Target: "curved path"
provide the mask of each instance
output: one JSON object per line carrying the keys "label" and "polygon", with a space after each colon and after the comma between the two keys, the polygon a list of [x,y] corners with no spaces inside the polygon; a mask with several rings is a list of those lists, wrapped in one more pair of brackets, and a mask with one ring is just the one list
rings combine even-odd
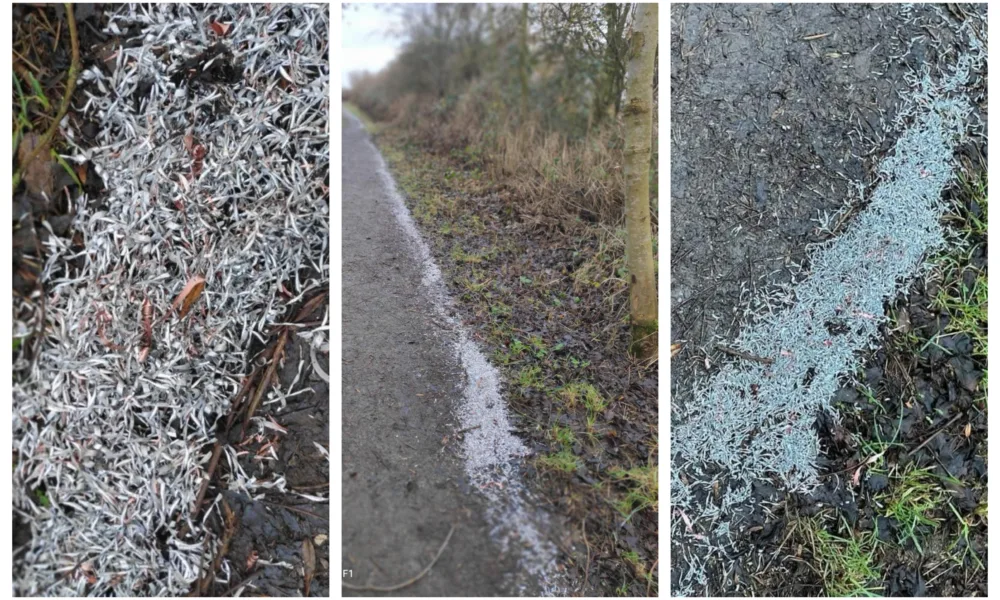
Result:
{"label": "curved path", "polygon": [[[520,567],[516,544],[509,544],[507,553],[492,539],[485,498],[470,485],[460,456],[463,450],[455,435],[462,427],[453,415],[467,383],[465,373],[454,351],[452,327],[442,319],[421,281],[423,268],[396,217],[393,197],[380,173],[383,163],[360,123],[346,114],[343,119],[343,540],[344,569],[353,571],[343,582],[356,586],[391,586],[417,575],[433,558],[453,526],[455,531],[431,572],[395,594],[427,596],[537,595],[539,584]],[[345,595],[366,593],[344,587]]]}

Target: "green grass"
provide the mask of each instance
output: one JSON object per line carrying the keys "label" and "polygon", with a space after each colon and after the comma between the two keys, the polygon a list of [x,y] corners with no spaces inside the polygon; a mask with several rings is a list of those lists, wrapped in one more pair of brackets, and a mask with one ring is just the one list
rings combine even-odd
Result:
{"label": "green grass", "polygon": [[544,388],[544,383],[542,377],[542,369],[538,366],[526,366],[518,372],[517,380],[520,387],[525,388],[535,388],[540,389]]}
{"label": "green grass", "polygon": [[538,359],[542,359],[547,355],[549,350],[547,345],[541,337],[536,335],[532,335],[527,340],[528,344],[531,348],[532,354]]}
{"label": "green grass", "polygon": [[489,310],[491,315],[499,317],[508,317],[512,315],[513,311],[511,306],[499,300],[495,300],[489,304]]}
{"label": "green grass", "polygon": [[456,263],[478,264],[491,259],[495,256],[497,252],[495,248],[491,248],[480,252],[466,252],[461,246],[456,244],[452,249],[451,253],[451,257]]}
{"label": "green grass", "polygon": [[342,106],[346,109],[361,121],[367,131],[372,133],[376,133],[378,129],[378,125],[359,107],[353,103],[349,102],[344,102]]}
{"label": "green grass", "polygon": [[571,428],[556,425],[552,427],[551,435],[554,441],[561,446],[566,447],[570,447],[576,443],[576,437]]}
{"label": "green grass", "polygon": [[634,467],[628,470],[618,469],[611,469],[608,473],[611,478],[623,483],[630,488],[623,497],[615,503],[616,509],[628,520],[634,513],[647,508],[656,508],[658,504],[658,472],[657,465],[651,464],[646,466]]}
{"label": "green grass", "polygon": [[564,401],[568,408],[575,408],[579,402],[588,402],[592,404],[599,402],[600,395],[594,386],[588,383],[578,382],[568,384],[559,390],[559,395]]}
{"label": "green grass", "polygon": [[480,271],[473,271],[470,277],[460,276],[455,278],[455,283],[465,291],[465,293],[475,296],[488,291],[491,287],[493,283],[493,278],[487,278],[485,274]]}
{"label": "green grass", "polygon": [[575,472],[578,467],[578,463],[574,454],[566,448],[555,453],[540,457],[535,461],[539,469],[557,471],[569,474]]}
{"label": "green grass", "polygon": [[966,270],[956,266],[946,279],[948,285],[942,285],[932,303],[933,307],[947,314],[950,318],[947,331],[953,333],[964,333],[973,341],[973,353],[984,358],[987,354],[988,290],[986,273],[976,271],[971,287],[966,285],[963,274]]}
{"label": "green grass", "polygon": [[803,519],[796,523],[797,530],[804,539],[804,544],[812,553],[811,566],[821,575],[826,595],[841,597],[873,597],[882,595],[880,584],[882,577],[877,558],[878,540],[874,533],[861,534],[854,532],[846,522],[842,522],[841,535],[833,535],[824,526],[821,518],[814,517],[807,519]]}
{"label": "green grass", "polygon": [[984,563],[972,547],[971,534],[972,526],[969,519],[963,518],[959,512],[950,501],[947,505],[958,521],[959,527],[955,540],[949,547],[947,551],[954,562],[960,566],[971,564],[975,570],[985,569]]}
{"label": "green grass", "polygon": [[593,429],[600,414],[608,407],[609,403],[592,384],[584,382],[573,382],[560,389],[558,393],[568,409],[572,409],[581,403],[587,409],[587,425],[588,431]]}
{"label": "green grass", "polygon": [[[979,207],[979,215],[972,211],[963,201],[954,213],[949,216],[953,230],[959,238],[949,251],[935,259],[935,276],[939,284],[937,293],[932,300],[932,307],[950,318],[944,335],[966,335],[972,342],[974,356],[983,360],[983,373],[980,383],[981,401],[985,405],[987,396],[988,380],[985,362],[988,352],[988,275],[985,266],[980,270],[973,262],[973,258],[987,242],[988,218],[988,177],[985,170],[961,172],[958,196]],[[937,336],[927,344],[937,344]]]}
{"label": "green grass", "polygon": [[432,225],[440,215],[446,215],[452,213],[454,202],[450,202],[439,193],[423,190],[409,178],[403,178],[406,183],[403,187],[408,196],[417,199],[412,211],[415,218],[424,225]]}
{"label": "green grass", "polygon": [[928,529],[936,529],[942,522],[938,514],[947,504],[949,497],[947,490],[943,488],[941,480],[928,469],[908,468],[901,476],[889,492],[880,496],[880,500],[884,503],[884,516],[895,519],[899,525],[899,544],[904,545],[911,541],[918,553],[923,554],[923,549],[920,542],[924,532]]}
{"label": "green grass", "polygon": [[648,583],[652,580],[652,573],[646,563],[641,558],[637,552],[630,550],[622,553],[621,557],[626,563],[630,565],[636,576],[638,578]]}

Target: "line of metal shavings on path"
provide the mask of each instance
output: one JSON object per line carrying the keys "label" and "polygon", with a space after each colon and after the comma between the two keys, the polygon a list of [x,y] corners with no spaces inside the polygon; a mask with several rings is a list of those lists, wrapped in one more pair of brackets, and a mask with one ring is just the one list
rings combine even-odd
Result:
{"label": "line of metal shavings on path", "polygon": [[725,365],[709,382],[699,382],[687,405],[673,413],[671,495],[673,531],[706,553],[686,552],[687,570],[676,592],[688,595],[707,585],[706,560],[712,554],[724,555],[748,510],[754,482],[779,482],[786,492],[810,492],[818,483],[816,465],[820,445],[812,426],[820,409],[837,416],[830,402],[838,388],[838,377],[857,369],[858,352],[872,346],[880,324],[886,321],[884,303],[899,294],[925,266],[925,257],[946,242],[940,220],[946,208],[941,194],[955,177],[954,151],[975,124],[964,86],[986,62],[986,47],[973,35],[968,35],[970,50],[957,58],[953,71],[934,81],[929,68],[908,78],[911,86],[895,125],[901,133],[892,154],[879,165],[879,180],[868,205],[843,235],[812,250],[809,274],[796,286],[794,304],[765,316],[742,332],[733,345],[749,356],[766,358],[772,362],[746,360]]}
{"label": "line of metal shavings on path", "polygon": [[[92,66],[80,79],[88,98],[82,113],[100,126],[96,148],[78,148],[70,160],[92,160],[106,180],[106,197],[76,201],[73,225],[85,248],[76,253],[68,241],[52,236],[44,272],[48,321],[42,352],[29,376],[13,385],[14,509],[30,527],[32,540],[16,555],[14,591],[22,595],[183,595],[208,565],[217,544],[206,541],[205,518],[191,523],[191,510],[204,475],[216,419],[225,414],[249,367],[247,349],[308,292],[329,281],[328,248],[328,7],[319,6],[214,5],[208,8],[163,4],[116,7],[105,33],[124,38],[106,72]],[[190,277],[205,277],[204,293],[184,319],[169,309]],[[232,461],[227,486],[251,494],[265,486],[284,487],[284,481],[258,482]],[[141,360],[142,306],[147,298],[153,309],[152,348]],[[228,49],[200,67],[188,61],[218,43]],[[185,525],[193,534],[183,541],[176,536]],[[230,81],[212,81],[208,73]]]}
{"label": "line of metal shavings on path", "polygon": [[[440,271],[428,246],[420,234],[381,155],[370,140],[366,140],[379,160],[379,174],[395,215],[423,269],[422,282],[430,297],[437,313],[451,328],[454,355],[462,364],[466,379],[462,402],[455,412],[464,433],[463,452],[466,474],[471,482],[488,501],[487,519],[493,529],[491,533],[503,552],[514,551],[519,555],[519,566],[539,582],[544,594],[563,595],[565,586],[556,570],[557,547],[543,534],[548,525],[548,516],[533,506],[530,495],[520,478],[519,470],[523,458],[531,454],[519,438],[510,433],[513,429],[509,420],[506,400],[501,393],[500,375],[490,363],[454,313],[454,301],[448,293]],[[359,127],[363,127],[354,116],[349,116]]]}

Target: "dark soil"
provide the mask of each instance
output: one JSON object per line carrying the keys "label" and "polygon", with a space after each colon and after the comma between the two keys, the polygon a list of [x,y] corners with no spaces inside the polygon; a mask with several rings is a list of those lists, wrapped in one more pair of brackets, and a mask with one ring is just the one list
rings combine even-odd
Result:
{"label": "dark soil", "polygon": [[[252,581],[253,587],[243,592],[271,596],[305,596],[303,544],[312,544],[315,556],[314,573],[308,596],[329,597],[329,496],[330,462],[316,446],[329,450],[329,385],[316,375],[311,365],[308,343],[293,336],[289,342],[284,364],[278,375],[282,390],[287,394],[310,390],[287,398],[285,405],[264,406],[256,413],[286,429],[284,433],[270,429],[259,435],[251,425],[242,437],[240,427],[233,426],[227,441],[241,452],[240,463],[245,472],[263,482],[284,478],[287,492],[268,490],[257,500],[237,492],[225,491],[223,495],[237,517],[238,523],[226,557],[234,567],[226,585],[219,584],[213,591],[217,596],[243,581]],[[219,537],[225,535],[223,523],[210,521]],[[322,369],[329,373],[329,358],[319,354]],[[311,318],[321,319],[326,306],[320,306]],[[271,446],[277,459],[267,459]],[[322,499],[306,499],[295,492]]]}
{"label": "dark soil", "polygon": [[[903,20],[896,5],[808,5],[675,5],[672,9],[672,176],[671,341],[683,345],[673,362],[672,399],[680,406],[690,394],[692,379],[709,376],[726,357],[715,346],[736,336],[749,300],[761,297],[792,278],[795,264],[806,262],[806,245],[823,240],[811,221],[825,211],[833,213],[847,200],[858,204],[853,182],[872,184],[872,169],[896,143],[890,125],[899,105],[898,92],[908,88],[903,75],[923,61],[936,63],[955,40],[927,5],[914,8],[915,20]],[[878,529],[880,580],[868,584],[885,595],[984,595],[987,577],[970,556],[956,563],[945,558],[967,544],[951,549],[960,522],[944,502],[934,514],[939,526],[925,528],[921,555],[911,542],[900,543],[899,524],[884,518],[885,495],[908,469],[927,468],[937,477],[950,477],[948,497],[970,525],[968,544],[985,564],[986,525],[972,513],[985,502],[986,417],[982,391],[974,387],[986,362],[961,335],[940,335],[949,319],[930,303],[937,293],[934,284],[919,281],[906,297],[886,307],[890,314],[907,313],[909,326],[887,325],[878,350],[864,357],[864,371],[846,380],[836,399],[841,421],[819,414],[816,426],[821,438],[823,486],[810,496],[790,496],[761,481],[754,500],[764,507],[738,536],[734,554],[708,566],[708,595],[823,595],[825,587],[810,546],[792,524],[819,517],[829,533],[858,539]],[[863,465],[874,453],[862,443],[879,440],[894,443],[877,464]],[[687,550],[676,537],[673,543],[675,585]],[[985,115],[985,87],[970,90]],[[985,268],[985,245],[972,259],[972,268]],[[954,20],[971,6],[951,6],[944,13]],[[961,153],[972,159],[986,152],[975,143]],[[911,40],[916,40],[913,52],[899,59],[904,54]]]}
{"label": "dark soil", "polygon": [[[530,486],[539,488],[550,512],[563,516],[572,527],[571,539],[561,546],[575,579],[582,583],[578,593],[606,595],[644,595],[657,593],[658,521],[656,491],[658,388],[656,365],[640,364],[628,357],[627,291],[623,276],[622,240],[575,217],[540,222],[518,208],[528,205],[507,188],[494,186],[482,177],[482,165],[411,143],[403,130],[380,131],[376,139],[407,196],[407,203],[444,274],[464,320],[505,378],[505,396],[518,416],[517,431],[534,453],[526,474]],[[593,415],[580,401],[568,402],[564,394],[569,385],[591,383],[608,405]],[[651,504],[626,496],[640,486],[621,472],[630,470],[645,477]],[[567,471],[550,467],[543,459],[567,452],[577,464]],[[574,432],[572,444],[553,438],[554,427]]]}

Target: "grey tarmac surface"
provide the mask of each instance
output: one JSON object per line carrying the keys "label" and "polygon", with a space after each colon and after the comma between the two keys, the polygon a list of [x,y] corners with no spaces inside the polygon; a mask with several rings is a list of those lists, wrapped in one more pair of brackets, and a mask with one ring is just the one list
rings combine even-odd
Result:
{"label": "grey tarmac surface", "polygon": [[[379,158],[358,121],[343,117],[343,466],[343,565],[334,567],[353,571],[343,582],[358,586],[392,586],[415,576],[431,561],[453,526],[454,533],[433,569],[416,583],[393,593],[402,596],[468,596],[533,594],[538,584],[518,572],[515,551],[505,553],[491,540],[484,499],[468,484],[454,437],[460,426],[452,413],[465,385],[463,368],[451,350],[449,327],[439,319],[421,283],[421,269],[394,214],[389,194],[378,172]],[[344,595],[367,594],[344,588]]]}

